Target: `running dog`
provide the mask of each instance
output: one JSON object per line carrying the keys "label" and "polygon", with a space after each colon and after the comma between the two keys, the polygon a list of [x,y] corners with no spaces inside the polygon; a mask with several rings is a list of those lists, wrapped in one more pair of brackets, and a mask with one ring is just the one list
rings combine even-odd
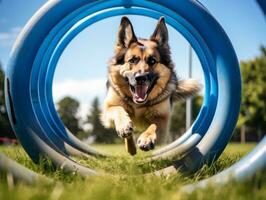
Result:
{"label": "running dog", "polygon": [[171,106],[174,101],[191,97],[199,91],[201,87],[199,83],[193,79],[183,80],[178,79],[174,69],[174,65],[172,61],[168,39],[168,32],[164,17],[160,18],[154,32],[149,39],[145,39],[137,38],[134,32],[132,24],[127,17],[122,17],[118,33],[114,57],[111,59],[108,70],[107,95],[104,102],[104,106],[101,118],[103,125],[108,128],[115,128],[119,136],[125,139],[126,150],[132,155],[136,154],[136,148],[133,133],[135,131],[142,132],[137,141],[138,147],[142,150],[146,151],[154,149],[156,140],[163,143],[163,137],[167,132],[167,127],[170,116]]}

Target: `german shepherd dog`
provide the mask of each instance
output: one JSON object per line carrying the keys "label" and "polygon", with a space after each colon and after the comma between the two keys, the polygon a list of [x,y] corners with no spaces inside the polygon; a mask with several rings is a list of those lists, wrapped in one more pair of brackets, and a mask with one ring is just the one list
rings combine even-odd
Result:
{"label": "german shepherd dog", "polygon": [[126,150],[132,155],[136,154],[136,148],[133,136],[133,132],[137,130],[142,133],[137,140],[137,144],[140,149],[146,151],[154,149],[156,140],[161,143],[164,136],[167,132],[167,127],[170,115],[171,107],[173,101],[187,98],[197,93],[200,89],[198,82],[192,79],[184,80],[179,80],[174,70],[174,65],[171,58],[170,48],[168,42],[168,31],[166,26],[164,17],[160,18],[154,32],[149,39],[140,39],[136,37],[131,23],[127,17],[122,17],[118,33],[117,40],[115,47],[115,56],[110,60],[107,87],[108,89],[107,96],[104,102],[104,106],[101,118],[103,125],[108,128],[112,127],[115,128],[119,136],[125,139]]}

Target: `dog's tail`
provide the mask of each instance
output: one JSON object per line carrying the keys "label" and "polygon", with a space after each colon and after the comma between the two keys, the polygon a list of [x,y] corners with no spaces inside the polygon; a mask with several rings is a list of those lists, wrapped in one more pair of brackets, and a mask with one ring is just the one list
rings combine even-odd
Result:
{"label": "dog's tail", "polygon": [[185,80],[180,80],[177,82],[176,89],[172,96],[172,101],[185,100],[185,99],[193,96],[197,93],[202,89],[202,86],[197,80],[193,79],[189,79]]}

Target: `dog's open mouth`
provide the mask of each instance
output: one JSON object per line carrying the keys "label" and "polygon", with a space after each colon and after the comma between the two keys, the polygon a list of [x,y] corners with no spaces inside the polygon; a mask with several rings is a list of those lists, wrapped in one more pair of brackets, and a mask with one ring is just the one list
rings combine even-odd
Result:
{"label": "dog's open mouth", "polygon": [[133,95],[133,100],[135,103],[139,103],[140,104],[146,102],[148,95],[148,90],[149,86],[145,84],[139,84],[135,86],[130,85],[130,89]]}
{"label": "dog's open mouth", "polygon": [[[133,101],[137,104],[142,104],[146,103],[149,93],[151,92],[158,78],[157,77],[154,73],[144,73],[142,74],[137,74],[132,78],[131,76],[131,80],[129,79],[128,79],[130,91],[131,91],[133,97]],[[132,80],[133,79],[135,80]]]}

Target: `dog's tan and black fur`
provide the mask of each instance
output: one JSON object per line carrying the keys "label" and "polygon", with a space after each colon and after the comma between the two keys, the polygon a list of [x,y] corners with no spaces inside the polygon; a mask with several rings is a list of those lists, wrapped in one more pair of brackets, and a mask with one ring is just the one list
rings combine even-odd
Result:
{"label": "dog's tan and black fur", "polygon": [[156,28],[150,39],[138,39],[135,34],[131,23],[127,17],[122,17],[119,29],[115,51],[115,55],[112,59],[109,66],[108,87],[107,97],[105,99],[103,112],[101,118],[104,125],[109,128],[114,127],[120,137],[124,138],[127,150],[132,155],[136,154],[136,149],[133,136],[134,131],[142,132],[137,141],[137,144],[140,149],[147,151],[154,148],[156,140],[161,142],[163,135],[167,133],[167,127],[170,115],[171,105],[173,101],[180,99],[184,99],[194,94],[199,91],[200,87],[196,81],[191,79],[179,81],[174,70],[174,65],[171,59],[170,50],[168,42],[168,31],[163,16],[159,20]]}

